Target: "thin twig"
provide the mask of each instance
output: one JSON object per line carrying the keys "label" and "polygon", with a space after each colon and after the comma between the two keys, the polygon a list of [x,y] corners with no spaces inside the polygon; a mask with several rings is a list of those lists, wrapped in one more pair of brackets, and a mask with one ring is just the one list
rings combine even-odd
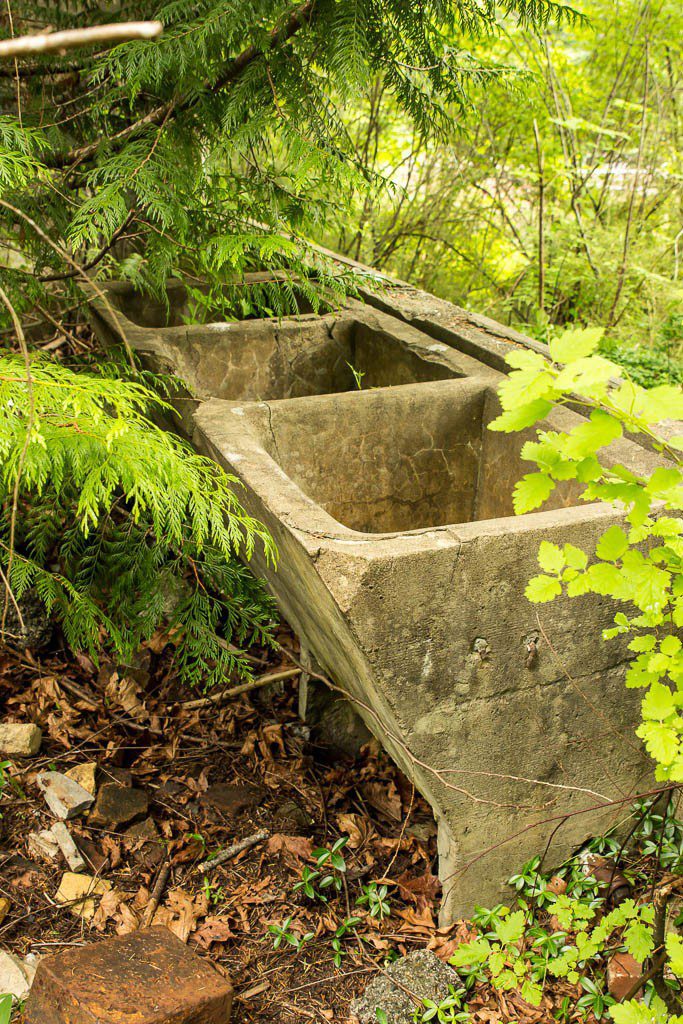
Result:
{"label": "thin twig", "polygon": [[296,677],[302,673],[302,668],[292,668],[282,671],[265,675],[245,683],[223,690],[216,694],[202,698],[198,698],[180,703],[185,710],[192,710],[209,706],[218,706],[233,697],[260,688],[269,684]]}
{"label": "thin twig", "polygon": [[148,927],[152,923],[154,916],[164,892],[171,872],[171,863],[167,861],[162,867],[158,875],[148,903],[141,921],[140,927]]}
{"label": "thin twig", "polygon": [[269,832],[265,829],[261,829],[255,833],[233,844],[209,859],[200,863],[197,867],[197,871],[204,872],[211,870],[237,855],[245,850],[250,848],[268,838]]}

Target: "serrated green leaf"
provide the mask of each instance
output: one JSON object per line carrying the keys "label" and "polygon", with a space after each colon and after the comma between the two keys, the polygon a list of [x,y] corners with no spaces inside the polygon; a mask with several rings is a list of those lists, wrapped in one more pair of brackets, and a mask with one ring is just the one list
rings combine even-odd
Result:
{"label": "serrated green leaf", "polygon": [[456,967],[466,967],[481,964],[486,962],[491,952],[491,946],[487,939],[477,939],[471,942],[462,943],[454,952],[449,961],[449,963]]}
{"label": "serrated green leaf", "polygon": [[552,600],[561,594],[562,590],[561,584],[557,578],[541,574],[532,578],[527,585],[525,591],[525,595],[530,602],[535,603],[546,603]]}
{"label": "serrated green leaf", "polygon": [[676,712],[676,707],[674,695],[667,685],[658,682],[653,683],[643,701],[641,706],[643,718],[650,720],[662,721]]}
{"label": "serrated green leaf", "polygon": [[629,547],[628,538],[624,531],[617,525],[613,525],[602,535],[598,541],[596,548],[596,556],[605,561],[612,562],[616,561],[622,557]]}
{"label": "serrated green leaf", "polygon": [[498,417],[488,424],[488,429],[493,431],[511,433],[525,429],[545,418],[552,408],[552,402],[542,399],[536,400],[504,411]]}
{"label": "serrated green leaf", "polygon": [[520,515],[538,508],[548,498],[555,486],[554,482],[545,474],[540,472],[528,474],[517,483],[513,492],[513,504],[516,515]]}
{"label": "serrated green leaf", "polygon": [[519,940],[523,936],[525,925],[525,915],[523,910],[512,913],[502,921],[497,921],[494,927],[495,933],[502,944],[508,945]]}
{"label": "serrated green leaf", "polygon": [[584,551],[569,543],[566,543],[563,548],[564,557],[568,566],[574,569],[581,570],[585,569],[588,562],[588,558]]}
{"label": "serrated green leaf", "polygon": [[565,330],[560,336],[550,341],[549,345],[551,357],[555,363],[567,364],[588,356],[596,351],[604,334],[604,329],[597,327],[592,328],[572,329]]}
{"label": "serrated green leaf", "polygon": [[636,960],[642,963],[650,954],[654,948],[654,941],[651,929],[640,922],[636,920],[629,925],[624,934],[624,939],[627,950]]}
{"label": "serrated green leaf", "polygon": [[669,765],[676,759],[679,749],[679,735],[677,729],[672,725],[654,721],[644,721],[635,732],[645,743],[646,749],[652,758],[664,766]]}
{"label": "serrated green leaf", "polygon": [[683,938],[674,932],[668,932],[666,939],[666,950],[668,958],[668,966],[679,978],[683,978]]}
{"label": "serrated green leaf", "polygon": [[537,558],[540,567],[547,573],[559,574],[565,566],[565,557],[563,551],[556,545],[546,541],[542,541],[540,545]]}

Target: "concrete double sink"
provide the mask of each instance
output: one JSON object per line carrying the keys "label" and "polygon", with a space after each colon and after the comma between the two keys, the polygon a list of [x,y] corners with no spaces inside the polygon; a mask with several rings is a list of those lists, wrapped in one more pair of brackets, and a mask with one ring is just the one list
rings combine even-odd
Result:
{"label": "concrete double sink", "polygon": [[[541,539],[591,548],[597,536],[620,515],[609,509],[581,503],[572,485],[557,489],[545,511],[514,517],[512,487],[527,468],[518,455],[529,434],[506,436],[486,430],[496,414],[501,347],[534,343],[481,319],[463,325],[464,311],[407,288],[326,316],[222,324],[162,326],[166,314],[142,303],[121,285],[106,292],[116,315],[99,299],[93,300],[93,321],[107,341],[122,331],[153,368],[170,368],[185,380],[192,397],[181,403],[187,433],[193,408],[193,441],[245,484],[240,500],[270,529],[280,552],[276,571],[254,557],[254,571],[263,575],[310,657],[335,683],[434,810],[438,830],[439,872],[443,885],[442,922],[505,898],[505,878],[549,842],[546,864],[558,864],[590,835],[626,814],[629,797],[648,786],[648,761],[633,738],[641,696],[622,685],[628,654],[620,642],[600,643],[600,629],[611,622],[614,610],[609,600],[592,596],[534,607],[523,597]],[[654,455],[623,440],[609,448],[609,457],[636,470],[653,466]],[[541,427],[560,430],[581,418],[558,407]]]}

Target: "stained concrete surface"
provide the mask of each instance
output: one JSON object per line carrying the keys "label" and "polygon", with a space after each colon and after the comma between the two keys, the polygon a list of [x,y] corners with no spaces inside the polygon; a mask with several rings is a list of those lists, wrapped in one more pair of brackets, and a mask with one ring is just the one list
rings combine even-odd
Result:
{"label": "stained concrete surface", "polygon": [[[159,326],[158,312],[144,313],[124,291],[116,297],[119,320],[95,301],[95,325],[109,340],[122,330],[152,368],[169,368],[187,382],[195,409],[195,443],[242,481],[244,506],[268,526],[281,552],[277,572],[256,555],[253,567],[265,577],[284,614],[322,669],[346,693],[364,721],[432,805],[437,820],[444,923],[471,910],[474,902],[493,903],[505,898],[504,881],[511,869],[550,843],[546,861],[557,864],[587,837],[617,818],[634,794],[649,784],[649,762],[633,737],[641,696],[622,685],[629,654],[620,639],[603,645],[597,638],[614,616],[611,601],[594,595],[535,608],[523,597],[541,539],[592,549],[598,535],[621,516],[609,508],[581,504],[573,485],[560,486],[544,511],[513,517],[511,489],[528,467],[518,457],[526,435],[501,436],[485,429],[497,412],[496,388],[507,352],[516,347],[544,348],[516,332],[408,287],[399,287],[328,316],[225,324]],[[607,455],[635,470],[653,468],[656,457],[631,442],[619,441]],[[566,429],[579,421],[568,409],[555,409],[541,428]],[[365,374],[359,392],[348,364]]]}

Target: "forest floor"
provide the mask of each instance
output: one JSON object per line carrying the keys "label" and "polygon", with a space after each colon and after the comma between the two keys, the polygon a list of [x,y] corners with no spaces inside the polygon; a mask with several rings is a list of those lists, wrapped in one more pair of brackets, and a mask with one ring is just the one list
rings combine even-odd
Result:
{"label": "forest floor", "polygon": [[[233,1024],[289,1024],[293,1021],[348,1021],[350,1003],[391,958],[427,946],[446,961],[458,944],[477,935],[468,921],[441,932],[437,925],[439,900],[435,824],[428,805],[372,741],[354,761],[319,745],[297,715],[297,678],[219,703],[209,696],[203,703],[178,687],[173,670],[173,640],[161,633],[141,650],[135,665],[124,667],[56,653],[40,658],[0,648],[0,705],[11,720],[36,722],[44,730],[42,748],[34,758],[11,761],[0,795],[0,896],[10,903],[0,927],[0,947],[16,954],[42,956],[139,928],[160,877],[166,877],[154,921],[168,926],[193,950],[230,974],[236,991]],[[68,827],[86,862],[86,872],[109,886],[89,917],[55,899],[66,865],[60,858],[47,863],[29,849],[28,837],[55,822],[36,780],[40,770],[68,771],[78,766],[96,766],[96,786],[136,790],[137,817],[109,822],[91,811],[68,822]],[[530,1024],[555,1020],[560,1006],[564,1022],[596,1018],[567,1010],[582,992],[564,979],[548,985],[541,1006],[532,1008],[517,994],[477,984],[468,1000],[471,1019],[478,1024],[515,1020]],[[306,868],[315,869],[316,848],[329,848],[345,837],[343,872],[335,872],[341,887],[325,889],[326,904],[294,889]],[[386,885],[391,914],[380,921],[355,901],[369,882]],[[216,852],[263,829],[268,836],[218,867],[200,870],[199,865]],[[262,677],[294,666],[285,653],[252,649],[255,674]],[[276,949],[273,928],[289,920],[287,931],[292,937],[313,933],[301,950],[284,938]],[[335,933],[349,916],[359,919],[333,948]],[[295,640],[284,627],[279,637],[283,647],[296,651]]]}
{"label": "forest floor", "polygon": [[[454,936],[437,931],[436,828],[429,808],[383,753],[369,744],[355,764],[314,743],[297,715],[296,681],[285,683],[281,693],[261,691],[196,708],[173,680],[172,645],[161,635],[142,650],[135,666],[125,667],[56,655],[41,659],[0,651],[0,704],[12,720],[37,722],[44,730],[43,746],[35,758],[13,761],[4,790],[0,826],[0,895],[10,901],[10,910],[0,928],[0,946],[18,955],[43,955],[138,928],[166,858],[172,868],[154,921],[166,924],[195,950],[229,972],[236,988],[235,1022],[346,1021],[348,1006],[393,949],[399,954],[429,944],[448,955]],[[38,772],[95,763],[100,787],[113,781],[145,792],[149,809],[127,835],[131,822],[93,824],[86,813],[67,823],[86,862],[86,872],[111,884],[90,921],[54,900],[66,865],[44,863],[28,850],[27,838],[55,821],[35,780]],[[326,906],[292,890],[316,847],[329,847],[342,836],[350,836],[344,851],[346,868],[340,893],[333,889]],[[392,914],[381,924],[354,903],[366,882],[383,879],[388,883]],[[197,871],[198,864],[219,850],[264,828],[269,838],[208,872]],[[276,951],[269,925],[280,925],[291,916],[290,932],[315,935],[299,953],[285,940]],[[335,966],[331,940],[342,921],[351,915],[361,917],[355,933],[342,939],[341,966]],[[259,676],[289,667],[284,655],[253,649]]]}

